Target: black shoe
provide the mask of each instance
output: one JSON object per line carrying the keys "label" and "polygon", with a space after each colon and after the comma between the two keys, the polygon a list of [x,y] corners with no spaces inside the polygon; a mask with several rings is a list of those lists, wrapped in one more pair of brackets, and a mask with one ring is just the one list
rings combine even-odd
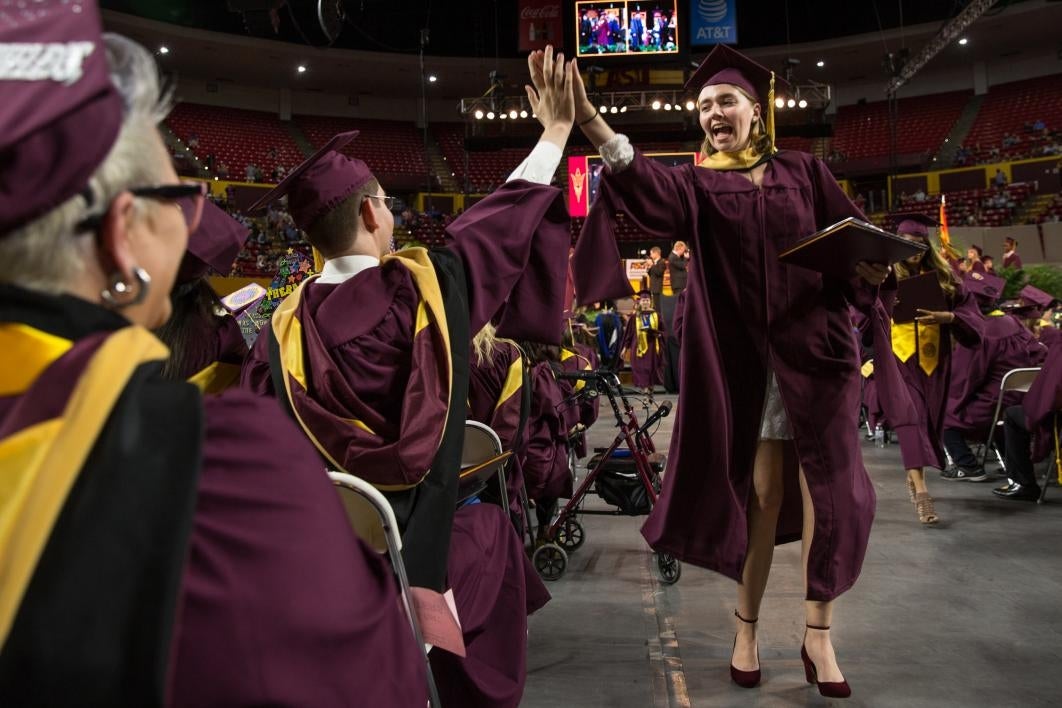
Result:
{"label": "black shoe", "polygon": [[1023,485],[1015,483],[1006,488],[994,489],[993,493],[1002,498],[1023,501],[1038,501],[1040,494],[1040,489],[1034,485]]}
{"label": "black shoe", "polygon": [[949,481],[966,481],[979,482],[987,480],[988,476],[983,468],[965,468],[957,466],[952,466],[942,471],[940,475],[942,479]]}
{"label": "black shoe", "polygon": [[1012,491],[1020,486],[1019,484],[1008,479],[1007,483],[993,490],[994,493],[999,493]]}

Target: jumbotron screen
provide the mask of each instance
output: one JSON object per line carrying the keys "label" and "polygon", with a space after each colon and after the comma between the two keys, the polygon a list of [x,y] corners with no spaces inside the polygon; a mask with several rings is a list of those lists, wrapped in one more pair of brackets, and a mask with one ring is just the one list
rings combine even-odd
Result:
{"label": "jumbotron screen", "polygon": [[579,1],[575,3],[575,34],[577,41],[577,57],[594,57],[677,54],[679,50],[679,14],[676,1],[648,2],[634,1],[604,2],[596,1]]}

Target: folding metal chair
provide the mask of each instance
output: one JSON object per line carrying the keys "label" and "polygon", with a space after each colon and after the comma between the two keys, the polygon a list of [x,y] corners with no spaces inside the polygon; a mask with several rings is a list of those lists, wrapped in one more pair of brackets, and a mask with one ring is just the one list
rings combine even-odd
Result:
{"label": "folding metal chair", "polygon": [[989,426],[987,440],[981,454],[980,464],[983,468],[990,449],[995,451],[998,459],[1005,472],[1005,465],[1002,457],[996,449],[994,443],[996,427],[1002,424],[1000,417],[1004,398],[1008,392],[1027,392],[1041,369],[1041,367],[1014,368],[1005,374],[1000,384],[1000,390],[992,420]]}
{"label": "folding metal chair", "polygon": [[337,489],[355,533],[376,551],[387,555],[390,561],[399,585],[401,599],[415,640],[423,655],[428,683],[430,706],[437,708],[441,707],[426,648],[413,605],[409,582],[401,553],[402,547],[399,526],[390,503],[377,489],[367,482],[349,474],[328,470],[328,476]]}
{"label": "folding metal chair", "polygon": [[491,478],[495,478],[499,486],[499,498],[508,519],[510,512],[508,502],[508,493],[505,469],[513,452],[504,450],[499,437],[495,431],[487,425],[477,421],[466,420],[462,455],[459,494],[459,501],[462,502],[482,491]]}

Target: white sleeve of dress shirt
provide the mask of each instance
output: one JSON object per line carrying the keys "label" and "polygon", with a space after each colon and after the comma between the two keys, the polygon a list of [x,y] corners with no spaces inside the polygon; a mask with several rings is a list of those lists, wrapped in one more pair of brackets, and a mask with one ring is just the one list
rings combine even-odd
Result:
{"label": "white sleeve of dress shirt", "polygon": [[530,153],[516,169],[511,173],[506,181],[518,179],[545,185],[549,185],[561,161],[562,151],[556,144],[544,140],[537,143]]}

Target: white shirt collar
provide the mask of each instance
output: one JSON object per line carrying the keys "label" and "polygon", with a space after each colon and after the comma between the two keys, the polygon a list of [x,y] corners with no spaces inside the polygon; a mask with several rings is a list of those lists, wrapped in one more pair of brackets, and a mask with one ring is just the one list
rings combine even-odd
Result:
{"label": "white shirt collar", "polygon": [[381,262],[378,258],[366,255],[343,256],[327,260],[324,265],[320,277],[315,281],[324,284],[339,284],[370,268],[378,266]]}

